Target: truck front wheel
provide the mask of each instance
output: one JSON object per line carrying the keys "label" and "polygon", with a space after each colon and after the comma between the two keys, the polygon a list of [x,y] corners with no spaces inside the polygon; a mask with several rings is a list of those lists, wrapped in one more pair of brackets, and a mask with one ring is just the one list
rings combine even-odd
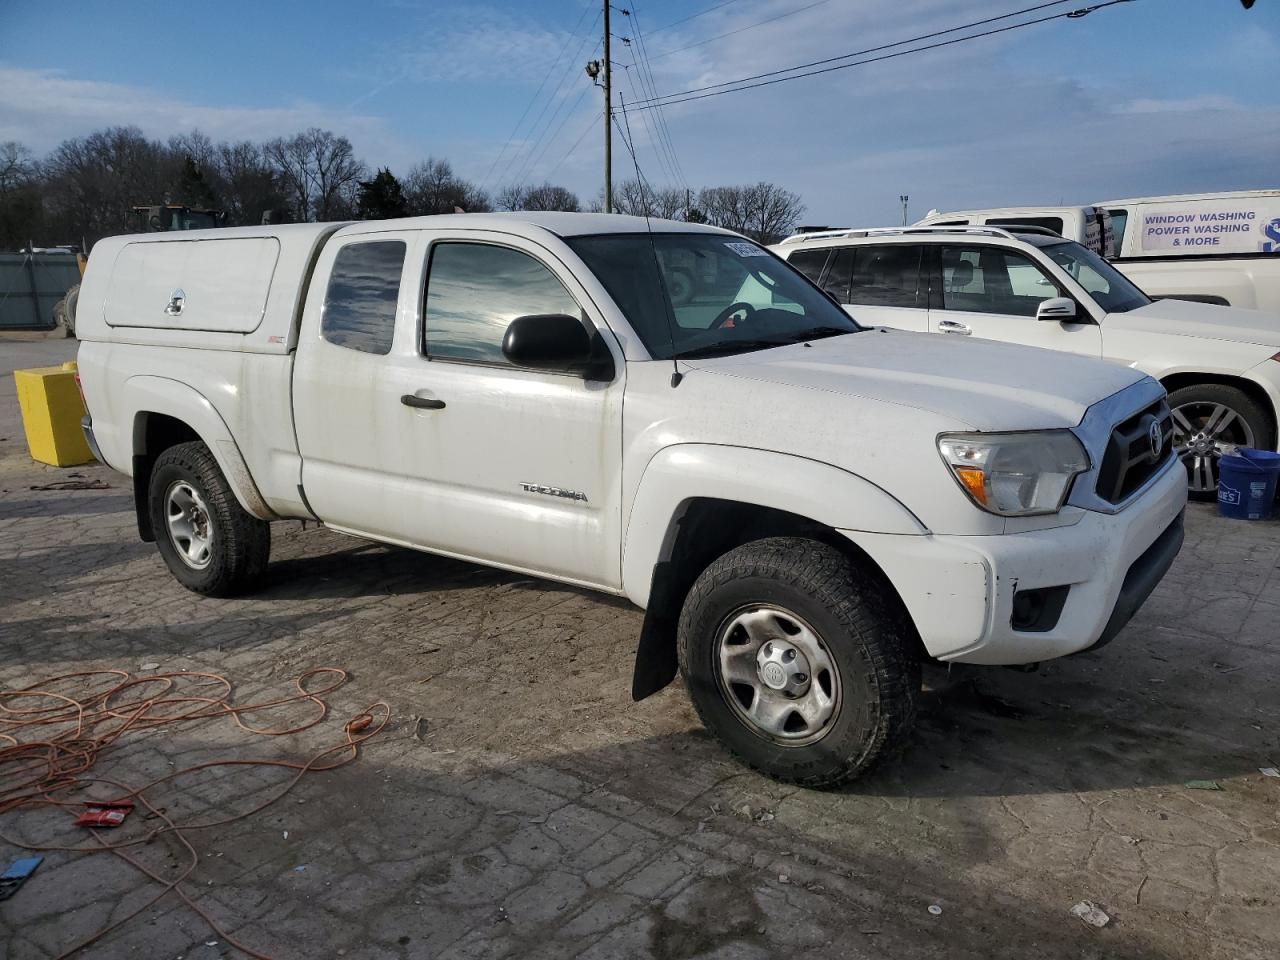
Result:
{"label": "truck front wheel", "polygon": [[269,523],[249,515],[240,505],[207,446],[200,442],[186,442],[165,449],[156,460],[149,481],[149,509],[159,551],[174,577],[191,591],[210,596],[231,596],[249,587],[265,570],[270,548]]}
{"label": "truck front wheel", "polygon": [[859,776],[904,745],[913,724],[920,687],[920,667],[903,610],[883,596],[884,585],[862,571],[832,546],[801,538],[771,538],[744,544],[714,561],[697,580],[685,601],[677,634],[680,665],[690,697],[704,724],[742,762],[776,779],[817,787],[833,786]]}

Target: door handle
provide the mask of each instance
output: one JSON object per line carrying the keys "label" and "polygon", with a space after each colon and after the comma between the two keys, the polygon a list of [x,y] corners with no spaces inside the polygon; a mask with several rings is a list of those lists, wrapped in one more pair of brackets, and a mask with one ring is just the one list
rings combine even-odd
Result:
{"label": "door handle", "polygon": [[947,320],[941,320],[938,324],[938,328],[939,332],[961,335],[970,335],[972,331],[968,325],[957,321]]}
{"label": "door handle", "polygon": [[419,397],[413,394],[406,394],[401,396],[401,403],[407,406],[420,409],[428,409],[432,410],[443,409],[446,405],[444,401],[432,398]]}

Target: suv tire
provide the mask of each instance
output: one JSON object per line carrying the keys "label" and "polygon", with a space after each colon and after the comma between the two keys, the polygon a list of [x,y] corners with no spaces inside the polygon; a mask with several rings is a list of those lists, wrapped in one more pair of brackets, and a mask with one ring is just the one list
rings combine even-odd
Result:
{"label": "suv tire", "polygon": [[1218,464],[1223,445],[1247,446],[1264,449],[1274,449],[1275,439],[1270,419],[1262,408],[1244,392],[1229,385],[1208,383],[1182,387],[1169,394],[1168,403],[1174,414],[1174,445],[1187,470],[1190,498],[1205,500],[1216,499]]}
{"label": "suv tire", "polygon": [[679,662],[688,693],[704,725],[743,763],[775,779],[816,787],[830,787],[857,777],[905,745],[914,722],[922,675],[911,623],[876,571],[862,571],[837,549],[812,539],[770,538],[747,543],[719,557],[697,578],[684,603],[678,630]]}
{"label": "suv tire", "polygon": [[177,444],[160,453],[150,475],[148,506],[159,552],[175,578],[188,589],[207,596],[224,597],[240,593],[253,584],[266,569],[270,547],[270,524],[250,515],[240,505],[207,446],[199,441]]}

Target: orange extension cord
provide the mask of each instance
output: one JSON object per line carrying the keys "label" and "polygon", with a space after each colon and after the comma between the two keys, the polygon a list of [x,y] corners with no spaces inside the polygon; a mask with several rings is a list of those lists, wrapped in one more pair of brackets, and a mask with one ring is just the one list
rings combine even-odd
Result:
{"label": "orange extension cord", "polygon": [[[306,773],[337,769],[357,758],[361,744],[381,732],[390,719],[390,705],[380,700],[346,722],[343,741],[314,754],[307,761],[238,759],[213,760],[177,770],[137,788],[92,772],[102,753],[125,736],[169,726],[226,717],[249,734],[272,737],[298,734],[324,721],[328,708],[322,697],[341,687],[349,677],[343,669],[317,666],[293,680],[297,693],[259,703],[232,704],[232,683],[218,674],[199,672],[169,673],[135,677],[122,670],[86,671],[51,677],[20,689],[0,691],[0,816],[34,808],[61,807],[83,808],[86,798],[70,799],[67,794],[101,783],[116,791],[109,799],[91,798],[104,803],[137,801],[161,824],[140,837],[117,843],[108,842],[95,830],[92,845],[33,845],[0,832],[0,839],[27,850],[90,853],[110,851],[164,888],[141,907],[64,951],[58,959],[69,957],[127,923],[170,893],[176,894],[222,939],[249,956],[263,960],[271,958],[233,939],[180,886],[198,865],[198,855],[185,832],[228,824],[261,811],[288,793]],[[231,766],[280,767],[295,773],[270,799],[225,818],[198,823],[178,823],[146,794],[165,783],[209,768]],[[191,857],[177,877],[168,880],[137,861],[127,850],[171,832]],[[244,715],[304,702],[314,704],[314,715],[306,721],[284,729],[262,728],[245,722]],[[320,689],[307,688],[319,678],[325,679]],[[209,686],[220,687],[210,695],[202,690]]]}

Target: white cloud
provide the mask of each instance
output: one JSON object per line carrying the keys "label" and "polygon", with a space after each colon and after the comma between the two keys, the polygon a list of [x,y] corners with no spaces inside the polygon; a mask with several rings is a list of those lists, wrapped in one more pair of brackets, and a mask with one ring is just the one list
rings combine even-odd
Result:
{"label": "white cloud", "polygon": [[305,102],[271,107],[256,107],[198,104],[136,86],[71,78],[61,71],[24,69],[0,64],[0,140],[19,140],[38,153],[46,152],[63,140],[109,126],[136,125],[149,137],[160,139],[197,128],[216,140],[262,140],[315,126],[326,127],[349,137],[360,153],[376,157],[379,163],[406,164],[414,158],[413,149],[390,131],[384,119]]}

